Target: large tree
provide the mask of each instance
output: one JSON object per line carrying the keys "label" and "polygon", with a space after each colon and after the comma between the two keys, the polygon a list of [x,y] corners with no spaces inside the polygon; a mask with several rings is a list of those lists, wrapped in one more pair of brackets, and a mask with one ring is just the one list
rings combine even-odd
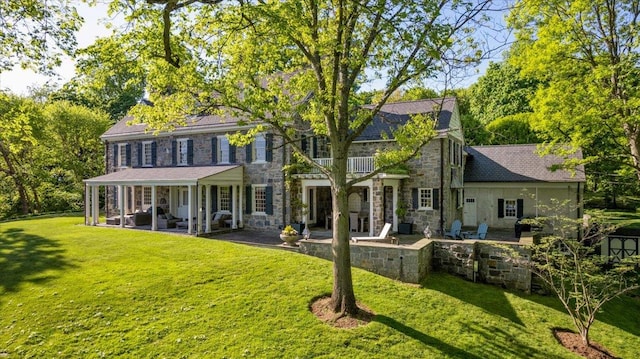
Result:
{"label": "large tree", "polygon": [[[640,179],[640,88],[638,81],[640,77],[638,42],[640,27],[640,8],[635,0],[607,0],[583,1],[553,0],[549,1],[531,0],[519,0],[510,16],[510,23],[516,30],[517,42],[511,51],[510,61],[520,67],[524,76],[534,76],[546,85],[539,88],[531,104],[536,118],[535,129],[544,133],[551,143],[570,143],[590,151],[589,156],[604,158],[610,163],[614,163],[632,169]],[[600,144],[601,140],[607,140],[607,147]]]}
{"label": "large tree", "polygon": [[41,71],[50,71],[61,63],[62,54],[70,54],[76,47],[75,33],[79,30],[82,21],[75,8],[72,0],[22,0],[20,1],[0,1],[0,54],[0,72],[11,69],[16,65]]}
{"label": "large tree", "polygon": [[[353,0],[341,1],[241,1],[237,4],[200,0],[147,0],[155,6],[135,8],[130,19],[137,22],[138,41],[148,50],[149,63],[148,89],[154,106],[138,107],[133,114],[155,128],[170,128],[184,119],[184,115],[215,110],[244,119],[257,127],[247,133],[232,138],[238,145],[250,141],[250,136],[267,128],[279,135],[294,151],[299,159],[314,167],[318,165],[298,146],[301,136],[326,136],[331,144],[332,166],[318,168],[330,180],[333,202],[333,239],[332,243],[334,283],[332,297],[332,308],[339,315],[352,315],[358,312],[351,276],[348,222],[348,208],[347,195],[350,187],[416,155],[434,135],[434,122],[431,116],[417,116],[395,132],[396,150],[376,154],[377,170],[359,179],[347,178],[347,160],[350,146],[369,124],[391,95],[403,85],[437,76],[445,64],[457,66],[477,55],[471,38],[482,13],[490,2]],[[384,88],[377,102],[365,108],[357,89],[376,80]]]}

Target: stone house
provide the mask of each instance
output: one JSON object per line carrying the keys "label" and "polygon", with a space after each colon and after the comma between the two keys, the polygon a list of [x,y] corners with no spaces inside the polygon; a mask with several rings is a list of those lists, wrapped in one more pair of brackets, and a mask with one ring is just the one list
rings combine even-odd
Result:
{"label": "stone house", "polygon": [[[277,135],[267,132],[256,137],[253,143],[239,148],[230,144],[225,134],[249,130],[233,119],[214,116],[198,116],[188,120],[187,124],[172,131],[153,134],[142,124],[128,126],[129,117],[122,119],[101,136],[106,151],[105,162],[107,174],[86,180],[86,224],[97,224],[100,204],[99,188],[104,188],[107,216],[116,216],[121,227],[136,213],[156,208],[182,219],[188,233],[207,233],[217,225],[214,213],[227,213],[229,218],[223,225],[233,228],[278,229],[288,224],[300,222],[310,226],[330,227],[331,201],[330,183],[324,175],[312,169],[306,168],[291,172],[283,171],[284,166],[292,163],[291,148]],[[420,152],[420,156],[406,163],[402,171],[381,173],[354,186],[349,195],[350,221],[353,230],[375,236],[386,223],[391,223],[393,231],[403,231],[408,225],[411,232],[422,232],[428,225],[433,230],[447,228],[455,218],[462,218],[467,193],[464,140],[456,99],[450,97],[385,104],[372,123],[351,146],[348,162],[349,176],[356,178],[370,173],[374,167],[374,154],[394,142],[391,132],[395,127],[404,123],[414,114],[437,114],[436,135]],[[330,165],[331,145],[324,138],[302,138],[299,146],[321,165]],[[158,229],[157,215],[149,218],[152,230]],[[513,226],[513,223],[495,221],[491,225]],[[399,218],[399,207],[405,209]],[[483,215],[478,215],[476,221],[483,219]]]}

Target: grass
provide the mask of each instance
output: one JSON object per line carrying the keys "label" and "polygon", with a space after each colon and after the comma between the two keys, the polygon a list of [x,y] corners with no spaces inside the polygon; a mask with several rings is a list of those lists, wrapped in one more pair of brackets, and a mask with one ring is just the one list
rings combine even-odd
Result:
{"label": "grass", "polygon": [[[344,358],[577,358],[553,340],[550,327],[571,327],[571,323],[553,298],[509,292],[490,286],[471,283],[448,275],[433,274],[420,286],[404,284],[357,269],[352,270],[356,296],[377,314],[373,322],[364,327],[348,330],[335,329],[318,321],[307,309],[313,297],[332,291],[331,262],[286,251],[250,247],[221,241],[150,232],[82,226],[82,218],[66,217],[0,223],[0,357],[20,358],[67,357],[97,358],[101,357],[234,358]],[[636,297],[615,300],[606,307],[592,331],[592,338],[623,358],[640,357],[640,303]]]}

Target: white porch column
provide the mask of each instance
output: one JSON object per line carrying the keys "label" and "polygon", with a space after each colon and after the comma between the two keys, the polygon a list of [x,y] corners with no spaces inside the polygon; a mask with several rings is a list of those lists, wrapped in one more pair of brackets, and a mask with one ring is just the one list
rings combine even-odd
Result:
{"label": "white porch column", "polygon": [[91,193],[91,186],[85,184],[85,225],[89,225],[90,223],[91,210],[90,212],[91,205],[91,197],[90,199]]}
{"label": "white porch column", "polygon": [[125,214],[130,212],[129,199],[129,186],[123,186],[124,196],[122,199],[122,206]]}
{"label": "white porch column", "polygon": [[396,213],[397,206],[398,200],[398,184],[393,182],[392,186],[392,190],[393,196],[392,194],[393,202],[393,221],[392,230],[397,233],[398,227],[398,217]]}
{"label": "white porch column", "polygon": [[198,185],[196,186],[197,190],[196,198],[197,202],[197,234],[201,234],[202,232],[202,216],[203,218],[202,207],[203,203],[202,202],[202,195],[203,187],[202,185]]}
{"label": "white porch column", "polygon": [[205,217],[206,221],[205,222],[206,229],[205,233],[211,233],[211,218],[212,204],[211,187],[210,183],[205,186],[205,196],[206,200]]}
{"label": "white porch column", "polygon": [[231,212],[232,218],[231,229],[237,229],[238,227],[238,211],[242,212],[241,211],[241,208],[239,208],[237,199],[238,195],[237,190],[235,191],[232,189],[236,186],[231,186],[232,190],[231,203]]}
{"label": "white porch column", "polygon": [[98,186],[92,186],[92,198],[91,202],[92,214],[92,225],[96,226],[99,222],[99,195]]}
{"label": "white porch column", "polygon": [[118,187],[118,196],[120,204],[119,209],[120,227],[123,228],[125,227],[125,220],[124,216],[125,208],[125,201],[124,203],[125,195],[125,190],[126,186],[120,185]]}
{"label": "white porch column", "polygon": [[242,204],[244,203],[243,194],[243,189],[241,184],[237,186],[237,194],[239,202],[237,207],[238,211],[239,218],[238,223],[239,223],[239,227],[242,228],[244,227],[243,219],[243,215],[244,211],[242,209]]}
{"label": "white porch column", "polygon": [[131,213],[135,213],[137,209],[136,200],[136,188],[135,186],[131,186]]}
{"label": "white porch column", "polygon": [[156,232],[158,228],[157,223],[158,214],[157,205],[157,186],[153,185],[151,187],[151,195],[152,213],[151,230]]}
{"label": "white porch column", "polygon": [[[369,236],[374,236],[373,223],[374,206],[373,195],[373,183],[370,183],[368,187],[368,191],[369,191],[368,195],[369,203]],[[383,193],[383,197],[384,199],[384,195]]]}
{"label": "white porch column", "polygon": [[188,186],[188,201],[189,199],[188,208],[188,220],[187,218],[188,225],[187,232],[188,234],[192,234],[193,222],[193,187],[195,186],[189,185]]}

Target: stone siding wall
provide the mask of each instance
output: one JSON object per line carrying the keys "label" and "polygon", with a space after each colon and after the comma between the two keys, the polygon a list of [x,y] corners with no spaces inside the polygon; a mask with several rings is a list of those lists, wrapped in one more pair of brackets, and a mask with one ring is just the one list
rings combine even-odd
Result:
{"label": "stone siding wall", "polygon": [[434,270],[448,273],[463,277],[468,280],[473,280],[474,250],[474,242],[467,242],[451,240],[439,240],[434,242],[433,267]]}
{"label": "stone siding wall", "polygon": [[[243,200],[240,204],[243,212],[244,227],[251,228],[261,228],[278,229],[290,220],[290,197],[284,187],[284,179],[282,168],[288,157],[283,157],[282,144],[279,137],[273,136],[273,157],[271,162],[259,163],[253,162],[247,163],[246,147],[236,147],[236,164],[244,165],[244,187],[253,184],[264,184],[273,188],[273,215],[255,215],[247,213],[245,200],[243,192]],[[193,166],[212,166],[212,157],[211,138],[223,135],[225,133],[212,133],[210,134],[199,134],[177,137],[150,137],[143,140],[123,141],[131,146],[131,161],[132,167],[137,167],[138,153],[138,143],[149,141],[155,141],[157,146],[156,153],[156,167],[172,167],[172,141],[184,138],[193,140]],[[106,156],[107,174],[121,169],[114,166],[114,152],[113,145],[119,142],[111,142],[106,145]],[[115,213],[116,200],[115,195],[116,191],[114,187],[107,187],[107,206],[109,213]],[[169,191],[158,191],[157,201],[169,202]],[[140,187],[136,187],[136,197],[139,201],[141,191]],[[184,166],[185,171],[189,171],[189,166]],[[245,192],[245,187],[240,189]]]}

